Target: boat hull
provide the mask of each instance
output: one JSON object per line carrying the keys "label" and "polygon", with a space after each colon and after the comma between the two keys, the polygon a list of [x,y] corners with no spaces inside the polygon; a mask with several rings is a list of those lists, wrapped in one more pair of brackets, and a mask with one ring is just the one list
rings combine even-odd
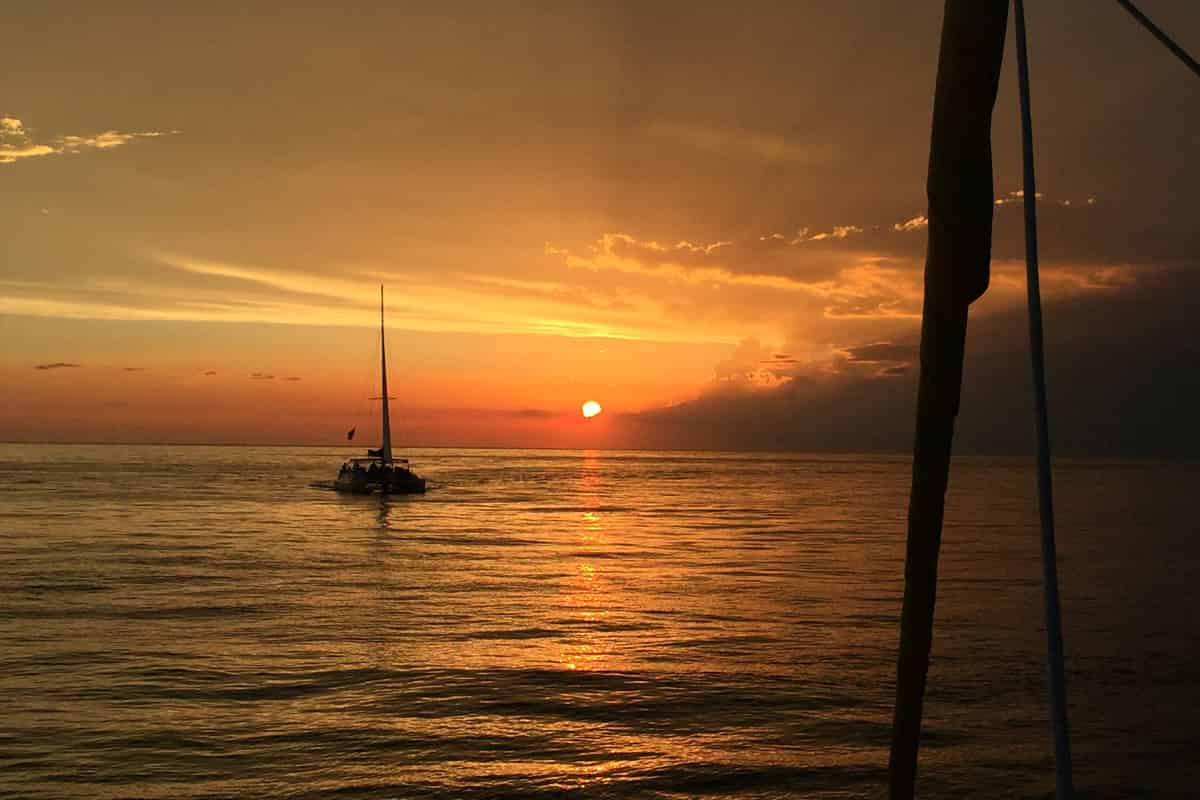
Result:
{"label": "boat hull", "polygon": [[426,480],[412,473],[406,472],[380,477],[369,475],[364,471],[355,473],[348,471],[340,474],[334,483],[334,489],[343,493],[367,495],[372,494],[386,495],[399,494],[424,494],[426,490]]}

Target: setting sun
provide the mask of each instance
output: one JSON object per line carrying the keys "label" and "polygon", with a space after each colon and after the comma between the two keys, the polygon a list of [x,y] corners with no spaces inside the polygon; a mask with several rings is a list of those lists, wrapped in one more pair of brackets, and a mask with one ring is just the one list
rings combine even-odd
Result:
{"label": "setting sun", "polygon": [[600,404],[592,399],[583,403],[581,408],[582,414],[585,418],[591,418],[597,416],[602,412],[602,408]]}

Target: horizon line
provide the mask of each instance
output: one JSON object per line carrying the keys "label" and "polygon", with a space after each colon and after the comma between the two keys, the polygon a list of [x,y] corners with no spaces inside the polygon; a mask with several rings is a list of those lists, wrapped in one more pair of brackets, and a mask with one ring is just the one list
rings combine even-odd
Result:
{"label": "horizon line", "polygon": [[[902,457],[911,461],[912,454],[906,450],[807,450],[783,448],[771,449],[767,448],[747,449],[667,447],[650,448],[638,447],[552,447],[544,446],[424,444],[395,448],[398,452],[404,450],[487,450],[579,452],[598,451],[606,452],[669,453],[711,453],[765,455],[837,456],[883,456]],[[0,440],[0,445],[57,446],[75,447],[98,446],[163,447],[288,448],[292,449],[309,448],[335,449],[341,445],[310,443],[213,442],[81,441],[58,441]],[[1154,461],[1180,463],[1200,462],[1200,454],[1151,454],[1107,453],[1081,454],[1070,452],[1056,456],[1056,461],[1094,460]],[[980,450],[959,453],[958,456],[1021,459],[1034,459],[1034,452],[993,451]]]}

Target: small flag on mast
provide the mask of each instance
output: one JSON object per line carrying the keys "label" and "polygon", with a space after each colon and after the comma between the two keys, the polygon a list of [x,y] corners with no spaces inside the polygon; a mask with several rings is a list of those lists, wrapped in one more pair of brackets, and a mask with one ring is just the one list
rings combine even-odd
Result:
{"label": "small flag on mast", "polygon": [[352,440],[354,437],[356,431],[356,427],[352,427],[347,433],[346,436],[347,440]]}

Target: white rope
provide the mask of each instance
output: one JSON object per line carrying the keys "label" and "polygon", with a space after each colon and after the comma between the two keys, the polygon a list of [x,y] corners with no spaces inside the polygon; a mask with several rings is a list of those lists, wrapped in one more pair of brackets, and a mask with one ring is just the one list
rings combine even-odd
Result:
{"label": "white rope", "polygon": [[1061,617],[1057,576],[1051,469],[1045,377],[1043,331],[1039,281],[1036,212],[1036,193],[1028,66],[1023,0],[1014,0],[1015,24],[1024,167],[1023,200],[1025,223],[1028,307],[1037,429],[1038,490],[1040,515],[1049,685],[1055,749],[1056,793],[1057,800],[1069,800],[1073,794],[1071,757],[1067,722]]}

